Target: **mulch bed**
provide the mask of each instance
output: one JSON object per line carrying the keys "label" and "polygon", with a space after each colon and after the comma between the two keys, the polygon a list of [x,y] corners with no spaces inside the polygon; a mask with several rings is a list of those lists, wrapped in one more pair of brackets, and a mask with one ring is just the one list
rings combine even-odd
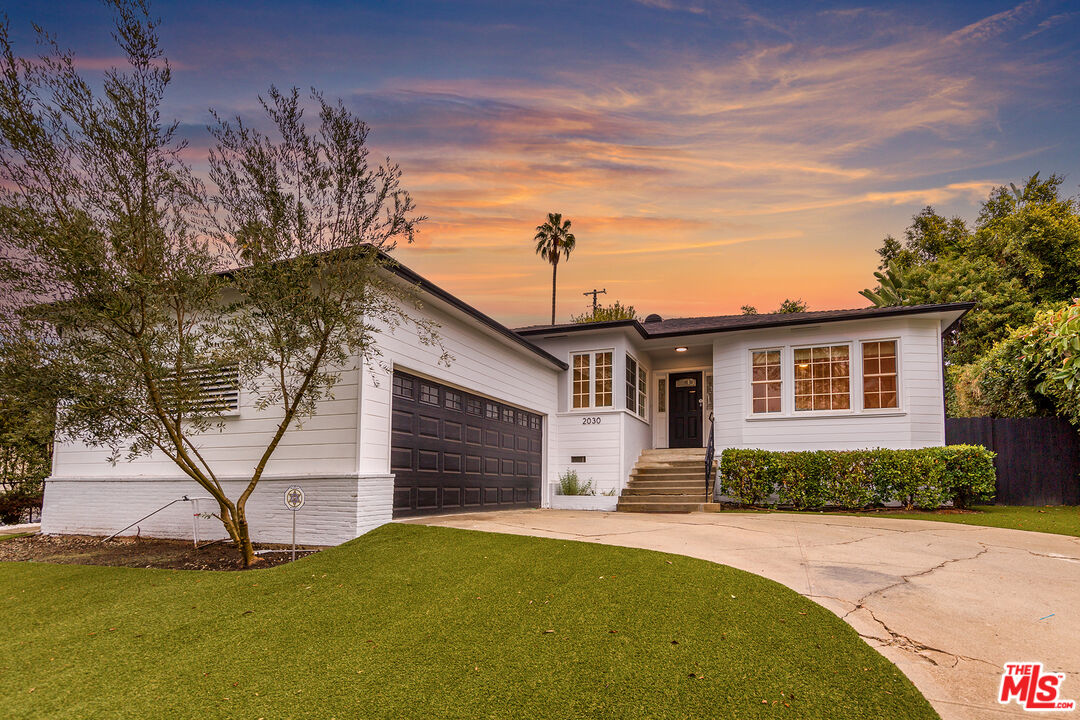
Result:
{"label": "mulch bed", "polygon": [[[240,553],[233,547],[223,542],[209,543],[196,550],[191,541],[150,538],[120,537],[104,542],[102,537],[71,535],[39,535],[0,540],[0,561],[35,561],[68,564],[191,570],[241,570]],[[275,552],[261,555],[262,561],[252,567],[262,568],[289,563],[291,559],[291,552]],[[256,549],[291,550],[291,546],[256,544]],[[306,550],[319,550],[317,546],[297,546]],[[298,559],[312,553],[297,553]]]}

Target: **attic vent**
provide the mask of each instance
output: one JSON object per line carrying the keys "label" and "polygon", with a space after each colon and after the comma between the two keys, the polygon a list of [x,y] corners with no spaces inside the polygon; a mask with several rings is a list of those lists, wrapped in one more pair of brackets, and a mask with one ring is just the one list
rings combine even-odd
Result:
{"label": "attic vent", "polygon": [[225,412],[237,411],[239,406],[239,369],[237,364],[230,364],[220,366],[206,367],[191,371],[193,376],[199,384],[201,393],[201,403],[207,410],[218,409]]}
{"label": "attic vent", "polygon": [[586,456],[571,456],[571,463],[586,463]]}
{"label": "attic vent", "polygon": [[662,322],[663,318],[657,314],[651,314],[645,318],[645,322],[648,323]]}

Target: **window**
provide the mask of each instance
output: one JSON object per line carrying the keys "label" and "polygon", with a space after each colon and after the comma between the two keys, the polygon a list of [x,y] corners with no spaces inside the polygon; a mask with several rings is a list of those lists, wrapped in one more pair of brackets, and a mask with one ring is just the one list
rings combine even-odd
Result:
{"label": "window", "polygon": [[541,430],[541,417],[533,415],[529,419],[529,426],[531,430]]}
{"label": "window", "polygon": [[462,410],[462,397],[460,393],[448,390],[445,393],[445,398],[444,403],[447,408],[458,411]]}
{"label": "window", "polygon": [[896,341],[874,341],[862,343],[863,371],[863,409],[898,408]]}
{"label": "window", "polygon": [[849,362],[850,350],[849,345],[838,345],[812,348],[795,348],[794,357],[795,411],[823,410],[850,410],[850,366]]}
{"label": "window", "polygon": [[647,414],[647,371],[631,356],[627,353],[625,378],[626,384],[626,408],[644,418]]}
{"label": "window", "polygon": [[590,407],[590,386],[591,354],[575,354],[573,358],[573,387],[572,391],[573,399],[572,406],[576,409]]}
{"label": "window", "polygon": [[609,351],[599,352],[580,353],[572,355],[572,385],[571,392],[573,409],[603,408],[614,407],[613,388],[613,353]]}
{"label": "window", "polygon": [[659,413],[666,413],[667,385],[667,378],[661,378],[658,380],[657,411]]}
{"label": "window", "polygon": [[713,374],[706,374],[705,379],[705,394],[704,400],[706,415],[711,414],[713,407]]}
{"label": "window", "polygon": [[782,407],[781,394],[782,388],[781,353],[779,349],[752,351],[752,375],[751,379],[752,393],[752,412],[756,414],[781,412]]}
{"label": "window", "polygon": [[485,410],[485,417],[488,419],[492,419],[497,420],[499,417],[499,413],[498,406],[493,403],[488,402],[490,403],[486,403]]}
{"label": "window", "polygon": [[482,409],[482,404],[480,400],[476,398],[469,397],[466,401],[466,411],[468,414],[480,416],[483,414]]}
{"label": "window", "polygon": [[518,425],[527,428],[529,425],[529,418],[527,413],[518,410]]}
{"label": "window", "polygon": [[414,397],[414,386],[411,379],[395,374],[392,381],[393,387],[393,394],[400,397],[411,399]]}
{"label": "window", "polygon": [[429,385],[425,383],[421,383],[420,392],[420,401],[428,404],[439,405],[439,390],[437,387]]}
{"label": "window", "polygon": [[638,412],[641,417],[646,417],[648,408],[647,397],[647,373],[644,367],[639,366],[638,371]]}
{"label": "window", "polygon": [[513,409],[507,408],[503,408],[502,415],[502,421],[511,424],[515,423],[515,414]]}
{"label": "window", "polygon": [[612,352],[603,352],[595,354],[595,407],[613,407],[613,369],[612,364],[613,356]]}

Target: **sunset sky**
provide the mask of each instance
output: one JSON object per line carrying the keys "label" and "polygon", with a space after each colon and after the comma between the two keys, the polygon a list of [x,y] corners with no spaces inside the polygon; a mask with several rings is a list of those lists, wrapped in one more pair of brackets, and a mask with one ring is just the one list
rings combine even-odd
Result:
{"label": "sunset sky", "polygon": [[[426,223],[416,244],[398,251],[401,261],[508,325],[545,321],[550,312],[551,269],[535,255],[531,236],[549,210],[571,217],[579,247],[559,273],[559,318],[587,309],[586,289],[607,288],[607,297],[665,317],[735,313],[744,302],[770,311],[786,296],[804,298],[813,309],[866,306],[857,291],[872,284],[876,248],[885,234],[901,235],[911,215],[930,203],[943,213],[973,219],[989,188],[1039,172],[1066,174],[1066,192],[1077,193],[1080,172],[1080,1],[1036,2],[754,3],[669,0],[578,2],[225,3],[190,1],[155,3],[166,51],[176,70],[168,108],[191,142],[193,164],[204,164],[210,108],[255,119],[257,95],[270,85],[316,87],[355,109],[371,126],[370,146],[399,163]],[[89,71],[113,62],[109,13],[97,2],[7,3],[14,37],[32,54],[31,20],[46,25]]]}

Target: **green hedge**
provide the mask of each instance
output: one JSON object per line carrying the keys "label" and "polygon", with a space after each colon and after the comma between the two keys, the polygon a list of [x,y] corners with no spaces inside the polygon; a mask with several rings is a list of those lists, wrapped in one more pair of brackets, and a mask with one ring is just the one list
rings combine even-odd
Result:
{"label": "green hedge", "polygon": [[967,507],[975,502],[992,500],[995,490],[994,453],[981,446],[953,445],[909,450],[874,449],[870,450],[781,452],[747,449],[728,449],[723,451],[720,464],[720,488],[722,493],[744,505],[760,505],[770,502],[799,509],[834,507],[853,509],[870,507],[896,501],[908,508],[933,509],[951,501],[956,507]]}

